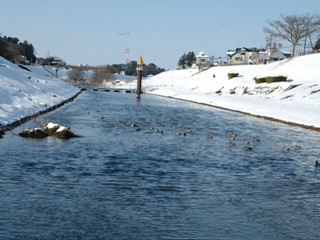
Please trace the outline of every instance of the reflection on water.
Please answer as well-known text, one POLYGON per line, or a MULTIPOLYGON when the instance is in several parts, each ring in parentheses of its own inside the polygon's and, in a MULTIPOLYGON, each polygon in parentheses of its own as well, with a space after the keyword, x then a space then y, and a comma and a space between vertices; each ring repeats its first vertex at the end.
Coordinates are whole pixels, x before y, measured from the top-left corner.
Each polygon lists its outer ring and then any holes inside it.
POLYGON ((9 132, 0 141, 1 154, 0 169, 0 239, 319 239, 318 223, 320 222, 319 183, 320 169, 314 167, 315 160, 319 160, 318 133, 211 108, 173 100, 143 95, 139 104, 134 95, 128 94, 97 92, 84 92, 72 103, 9 132), (19 138, 16 133, 23 128, 36 126, 47 120, 69 126, 71 130, 82 137, 64 141, 52 138, 37 140, 19 138), (252 148, 251 152, 244 149, 247 144, 252 148), (284 151, 282 147, 289 147, 291 151, 284 151))

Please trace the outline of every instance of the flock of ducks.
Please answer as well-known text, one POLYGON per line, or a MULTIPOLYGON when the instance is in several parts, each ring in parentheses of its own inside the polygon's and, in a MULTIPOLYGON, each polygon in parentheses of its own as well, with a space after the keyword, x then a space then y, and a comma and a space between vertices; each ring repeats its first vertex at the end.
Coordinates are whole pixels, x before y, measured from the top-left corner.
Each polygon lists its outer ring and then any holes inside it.
MULTIPOLYGON (((260 142, 260 138, 256 136, 255 136, 251 138, 245 138, 241 140, 238 140, 238 136, 236 132, 227 132, 226 134, 228 138, 228 147, 236 147, 240 143, 244 150, 249 151, 255 150, 254 149, 252 143, 256 144, 260 142)), ((128 124, 126 124, 126 122, 121 120, 117 120, 114 126, 124 125, 128 125, 132 128, 133 128, 137 131, 141 131, 143 126, 144 127, 152 132, 159 133, 163 134, 165 131, 165 127, 166 126, 162 125, 159 127, 154 127, 150 125, 152 124, 146 123, 138 124, 138 122, 134 120, 132 121, 128 124)), ((193 133, 193 130, 190 128, 185 129, 179 128, 175 125, 172 126, 172 127, 174 135, 177 136, 182 136, 184 137, 188 135, 193 133)), ((292 150, 292 148, 296 150, 301 150, 302 146, 298 144, 296 144, 291 148, 285 145, 282 149, 282 151, 287 152, 292 150)), ((207 134, 207 139, 209 140, 214 139, 217 134, 215 135, 213 131, 208 131, 207 134)), ((106 120, 102 116, 102 121, 106 120)))
MULTIPOLYGON (((227 132, 226 134, 228 138, 228 147, 232 148, 236 147, 240 145, 246 151, 253 151, 255 146, 260 142, 260 138, 256 136, 249 138, 239 139, 238 134, 233 131, 231 132, 227 132)), ((168 129, 163 124, 159 127, 154 127, 149 123, 138 123, 137 121, 133 120, 128 123, 127 121, 117 120, 112 126, 128 126, 135 129, 135 131, 139 132, 146 129, 152 132, 157 133, 163 134, 164 132, 169 133, 168 129)), ((179 128, 173 124, 172 129, 175 136, 180 136, 185 137, 190 134, 193 134, 193 130, 190 128, 185 129, 179 128)), ((302 145, 296 144, 290 147, 286 146, 279 150, 284 152, 288 152, 292 150, 298 150, 302 149, 302 145)), ((218 135, 211 131, 207 131, 207 139, 210 140, 214 139, 218 135)), ((320 167, 320 162, 316 161, 315 163, 315 167, 320 167)), ((103 117, 101 117, 101 121, 106 122, 106 119, 103 117)), ((193 121, 189 121, 188 124, 191 125, 193 121)))

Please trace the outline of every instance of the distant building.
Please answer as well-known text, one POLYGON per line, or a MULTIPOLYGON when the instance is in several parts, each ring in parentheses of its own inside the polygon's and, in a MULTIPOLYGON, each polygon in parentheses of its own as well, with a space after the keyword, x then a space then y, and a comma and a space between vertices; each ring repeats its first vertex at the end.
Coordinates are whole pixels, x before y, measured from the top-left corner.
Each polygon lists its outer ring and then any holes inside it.
POLYGON ((250 49, 244 48, 238 48, 235 50, 228 50, 227 53, 227 64, 233 65, 240 64, 255 64, 259 63, 259 55, 257 52, 249 50, 250 49))
POLYGON ((280 61, 285 59, 291 56, 291 54, 286 54, 282 52, 275 48, 271 48, 273 49, 267 49, 269 50, 259 52, 259 63, 270 63, 276 61, 280 61))
POLYGON ((211 62, 209 56, 204 53, 205 52, 201 52, 196 55, 196 65, 199 69, 199 71, 203 71, 206 68, 211 66, 211 62))
POLYGON ((251 49, 243 48, 238 48, 235 50, 228 50, 227 53, 227 63, 231 65, 242 64, 257 64, 268 63, 285 59, 288 57, 287 55, 275 48, 269 49, 265 51, 258 51, 260 52, 249 50, 251 49))

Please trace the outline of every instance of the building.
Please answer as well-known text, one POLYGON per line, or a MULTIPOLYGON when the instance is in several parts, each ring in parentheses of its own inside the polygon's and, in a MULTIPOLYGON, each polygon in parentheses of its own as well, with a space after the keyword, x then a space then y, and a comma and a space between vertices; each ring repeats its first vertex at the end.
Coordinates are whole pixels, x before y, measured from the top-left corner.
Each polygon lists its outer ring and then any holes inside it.
POLYGON ((199 69, 199 71, 203 71, 206 68, 211 66, 212 65, 210 60, 209 56, 204 53, 205 52, 201 52, 196 55, 196 65, 199 69))
POLYGON ((233 65, 240 64, 255 64, 259 63, 259 55, 257 52, 249 50, 250 49, 244 48, 238 48, 235 50, 228 50, 227 53, 227 64, 233 65))
POLYGON ((285 59, 291 56, 289 53, 289 55, 282 52, 275 48, 274 48, 264 51, 260 51, 259 54, 259 63, 270 63, 276 61, 280 61, 285 59))
POLYGON ((269 49, 265 51, 253 51, 249 49, 245 48, 238 48, 235 50, 228 50, 227 53, 227 63, 231 65, 242 64, 257 64, 268 63, 285 59, 288 57, 287 55, 275 48, 269 49))

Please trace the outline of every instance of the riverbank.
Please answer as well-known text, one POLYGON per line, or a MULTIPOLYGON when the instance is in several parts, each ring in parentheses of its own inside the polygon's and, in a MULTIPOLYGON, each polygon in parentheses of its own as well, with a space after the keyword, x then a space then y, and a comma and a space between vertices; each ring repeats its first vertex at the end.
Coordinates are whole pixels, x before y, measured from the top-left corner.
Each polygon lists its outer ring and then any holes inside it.
MULTIPOLYGON (((320 69, 317 65, 320 61, 320 54, 311 54, 265 65, 217 66, 200 73, 195 69, 177 70, 167 71, 150 78, 143 80, 143 91, 146 93, 188 101, 242 113, 257 117, 310 129, 320 131, 320 74, 320 69), (253 80, 254 77, 265 76, 277 76, 284 75, 288 77, 286 82, 256 84, 253 80), (228 73, 237 72, 239 76, 228 80, 228 73)), ((0 57, 0 128, 11 129, 23 122, 33 117, 56 108, 71 100, 80 93, 79 89, 58 79, 27 71, 0 57)), ((136 81, 118 81, 117 87, 131 89, 136 88, 136 81)))
POLYGON ((211 68, 201 73, 194 69, 168 71, 150 78, 143 83, 144 91, 149 94, 153 94, 207 105, 246 114, 253 116, 319 131, 320 129, 320 98, 320 68, 317 66, 320 61, 320 54, 311 54, 313 55, 302 56, 266 65, 219 66, 211 68), (277 76, 283 75, 288 77, 286 82, 268 83, 256 84, 253 78, 263 76, 277 76), (228 73, 235 72, 239 73, 239 77, 228 79, 228 73))
POLYGON ((59 79, 47 76, 41 75, 31 71, 27 71, 1 57, 0 58, 0 128, 7 130, 11 129, 22 123, 27 121, 33 117, 37 116, 46 112, 51 111, 61 106, 67 102, 71 101, 80 93, 79 89, 59 79))

